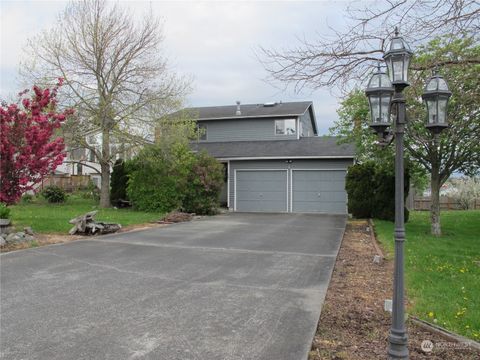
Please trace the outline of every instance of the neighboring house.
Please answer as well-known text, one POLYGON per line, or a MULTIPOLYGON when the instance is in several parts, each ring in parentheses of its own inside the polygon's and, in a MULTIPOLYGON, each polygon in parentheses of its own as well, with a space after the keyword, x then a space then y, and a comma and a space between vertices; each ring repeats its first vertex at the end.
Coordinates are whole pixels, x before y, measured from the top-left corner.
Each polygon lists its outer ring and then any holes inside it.
MULTIPOLYGON (((74 175, 88 175, 96 186, 99 188, 101 187, 101 167, 96 155, 92 149, 78 147, 67 144, 66 153, 67 155, 62 164, 56 169, 56 173, 74 175)), ((123 143, 119 142, 113 142, 110 146, 110 150, 115 160, 119 158, 126 160, 132 159, 138 149, 130 147, 125 151, 126 146, 123 143)), ((101 133, 94 133, 86 136, 86 141, 88 145, 99 153, 101 150, 101 133)))
POLYGON ((224 106, 189 108, 185 110, 193 114, 201 131, 197 142, 192 145, 195 151, 205 150, 226 165, 226 182, 222 200, 231 211, 248 212, 330 213, 347 213, 345 179, 347 167, 353 163, 354 155, 353 145, 337 145, 337 137, 319 137, 312 102, 299 102, 240 105, 238 101, 236 106, 224 106))

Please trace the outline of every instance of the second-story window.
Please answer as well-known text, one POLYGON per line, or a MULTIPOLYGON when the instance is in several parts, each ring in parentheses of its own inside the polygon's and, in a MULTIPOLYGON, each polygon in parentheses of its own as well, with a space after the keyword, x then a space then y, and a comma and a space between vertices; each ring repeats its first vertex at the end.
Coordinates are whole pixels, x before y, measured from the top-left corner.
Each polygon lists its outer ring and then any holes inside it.
POLYGON ((275 134, 278 135, 296 135, 297 131, 296 126, 296 120, 294 119, 283 119, 281 120, 275 120, 275 134))
POLYGON ((206 141, 207 139, 207 128, 206 124, 197 124, 198 138, 198 140, 201 140, 206 141))

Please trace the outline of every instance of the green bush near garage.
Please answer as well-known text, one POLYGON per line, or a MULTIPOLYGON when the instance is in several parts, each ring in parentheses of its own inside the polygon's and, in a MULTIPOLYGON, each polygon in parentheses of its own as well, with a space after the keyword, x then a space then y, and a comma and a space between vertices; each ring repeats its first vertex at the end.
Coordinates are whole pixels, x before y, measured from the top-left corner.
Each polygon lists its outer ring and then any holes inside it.
MULTIPOLYGON (((394 221, 395 215, 395 177, 393 169, 379 166, 373 162, 364 162, 366 163, 356 164, 349 167, 346 176, 346 189, 348 196, 348 211, 356 218, 375 218, 383 220, 394 221)), ((404 189, 405 199, 408 195, 410 180, 410 175, 408 165, 405 170, 404 185, 404 189)), ((409 218, 409 212, 405 207, 405 223, 409 218)))
POLYGON ((137 157, 127 163, 128 180, 127 195, 134 208, 143 211, 169 212, 175 210, 181 210, 202 215, 214 214, 219 206, 219 197, 223 181, 223 166, 216 160, 205 153, 193 153, 188 145, 183 143, 177 143, 167 147, 160 145, 154 145, 144 148, 137 157))

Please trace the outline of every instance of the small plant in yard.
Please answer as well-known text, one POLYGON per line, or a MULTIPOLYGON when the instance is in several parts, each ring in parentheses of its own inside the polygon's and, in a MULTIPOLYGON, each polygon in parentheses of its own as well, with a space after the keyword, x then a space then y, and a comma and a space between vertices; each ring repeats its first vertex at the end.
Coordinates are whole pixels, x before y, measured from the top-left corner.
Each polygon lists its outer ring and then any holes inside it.
POLYGON ((96 202, 100 201, 100 191, 97 186, 96 186, 92 180, 89 180, 88 185, 84 188, 78 191, 77 193, 81 198, 86 199, 90 199, 96 202))
POLYGON ((21 198, 21 203, 26 204, 32 203, 34 199, 34 195, 30 194, 24 194, 21 198))
POLYGON ((58 186, 52 185, 47 187, 42 191, 42 196, 50 203, 62 203, 66 201, 67 196, 64 190, 58 186))
POLYGON ((0 219, 10 219, 10 214, 11 210, 5 205, 7 204, 1 203, 0 204, 0 219))

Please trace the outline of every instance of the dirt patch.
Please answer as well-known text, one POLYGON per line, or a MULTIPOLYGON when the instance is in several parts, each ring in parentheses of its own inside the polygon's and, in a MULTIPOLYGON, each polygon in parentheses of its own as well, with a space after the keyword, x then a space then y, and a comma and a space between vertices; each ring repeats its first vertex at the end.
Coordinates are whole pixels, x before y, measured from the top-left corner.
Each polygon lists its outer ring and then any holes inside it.
MULTIPOLYGON (((342 245, 337 258, 334 270, 323 307, 319 323, 309 356, 309 360, 331 359, 387 359, 388 335, 391 322, 391 314, 384 311, 384 300, 392 298, 391 290, 392 286, 393 260, 384 260, 379 264, 373 263, 373 258, 377 253, 367 230, 368 223, 361 221, 351 221, 347 226, 342 245)), ((407 322, 407 327, 409 342, 410 359, 436 359, 467 360, 480 359, 480 352, 459 343, 454 343, 438 335, 425 330, 411 322, 407 322), (421 350, 421 345, 423 340, 429 340, 433 342, 433 351, 426 353, 421 350)))

